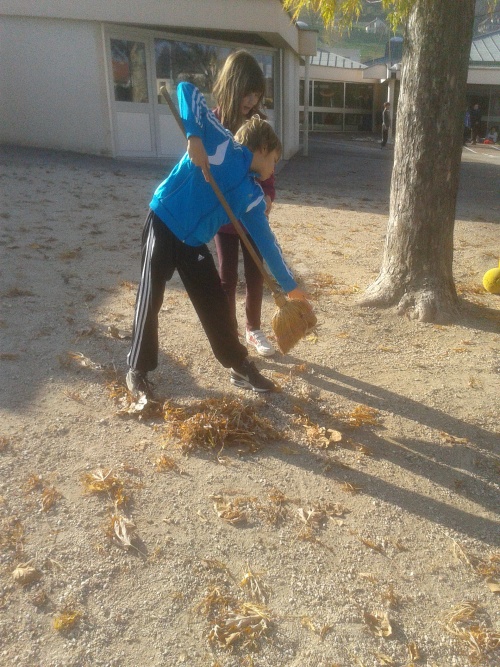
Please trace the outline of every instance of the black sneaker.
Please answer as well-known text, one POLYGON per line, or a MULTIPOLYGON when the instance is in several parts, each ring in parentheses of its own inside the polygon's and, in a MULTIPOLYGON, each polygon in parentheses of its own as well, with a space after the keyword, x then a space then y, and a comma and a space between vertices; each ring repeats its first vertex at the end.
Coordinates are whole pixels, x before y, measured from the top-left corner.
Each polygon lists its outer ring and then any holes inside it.
POLYGON ((134 398, 138 398, 141 394, 145 395, 149 399, 153 398, 152 386, 147 377, 147 372, 144 372, 130 368, 127 373, 126 378, 126 384, 128 389, 134 398))
POLYGON ((230 380, 232 385, 242 388, 252 390, 260 393, 273 391, 276 388, 273 382, 262 375, 251 361, 246 358, 238 368, 232 368, 230 380))

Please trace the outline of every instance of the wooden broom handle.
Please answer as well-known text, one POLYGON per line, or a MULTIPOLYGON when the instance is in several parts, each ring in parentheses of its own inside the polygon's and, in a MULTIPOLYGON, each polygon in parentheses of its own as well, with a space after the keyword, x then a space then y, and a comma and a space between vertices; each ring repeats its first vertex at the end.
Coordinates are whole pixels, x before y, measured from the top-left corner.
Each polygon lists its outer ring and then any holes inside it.
MULTIPOLYGON (((271 277, 264 267, 253 246, 249 239, 247 234, 242 225, 237 219, 211 173, 209 171, 208 180, 213 190, 224 209, 230 221, 235 228, 239 236, 262 275, 266 284, 275 296, 277 292, 274 282, 271 277)), ((186 134, 182 119, 177 109, 174 104, 166 86, 161 86, 160 92, 166 101, 182 133, 187 140, 186 134)))

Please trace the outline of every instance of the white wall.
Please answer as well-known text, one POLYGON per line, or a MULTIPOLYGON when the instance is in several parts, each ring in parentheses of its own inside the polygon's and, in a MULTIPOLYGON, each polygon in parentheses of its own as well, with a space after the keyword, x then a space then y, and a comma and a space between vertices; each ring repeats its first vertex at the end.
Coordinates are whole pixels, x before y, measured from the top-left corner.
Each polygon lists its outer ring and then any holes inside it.
POLYGON ((500 67, 469 67, 468 73, 467 84, 500 85, 500 67))
POLYGON ((287 45, 294 50, 298 51, 298 32, 288 15, 283 11, 280 0, 142 0, 134 2, 127 0, 35 0, 1 0, 1 10, 3 15, 12 15, 75 19, 87 21, 99 21, 142 26, 153 26, 158 29, 166 26, 170 26, 256 32, 270 35, 273 45, 278 47, 287 45))
POLYGON ((1 0, 0 31, 0 142, 109 155, 116 155, 112 127, 113 117, 106 71, 106 50, 103 35, 105 25, 126 29, 135 23, 134 30, 152 28, 159 32, 166 26, 205 28, 254 32, 262 35, 277 48, 283 49, 281 124, 283 131, 284 157, 289 159, 299 148, 298 113, 298 31, 282 8, 280 0, 143 0, 136 2, 128 0, 39 0, 1 0))
MULTIPOLYGON (((332 67, 317 65, 310 65, 309 72, 309 76, 311 80, 326 81, 341 81, 357 83, 378 83, 379 79, 368 79, 363 77, 363 73, 364 69, 358 68, 348 68, 332 67)), ((304 66, 300 66, 300 78, 304 80, 304 66)))
POLYGON ((0 20, 0 92, 2 102, 0 106, 0 138, 2 142, 94 153, 111 154, 112 147, 104 69, 102 38, 99 24, 79 22, 7 17, 3 16, 0 20))

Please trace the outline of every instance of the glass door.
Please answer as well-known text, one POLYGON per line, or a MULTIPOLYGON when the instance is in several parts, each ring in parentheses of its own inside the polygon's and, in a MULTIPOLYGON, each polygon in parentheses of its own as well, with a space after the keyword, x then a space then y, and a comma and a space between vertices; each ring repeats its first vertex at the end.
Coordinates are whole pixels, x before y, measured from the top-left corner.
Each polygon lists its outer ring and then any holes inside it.
POLYGON ((118 156, 143 157, 149 157, 156 156, 156 148, 153 99, 149 72, 151 72, 149 40, 113 37, 109 38, 109 61, 111 65, 112 89, 112 103, 115 151, 118 156))

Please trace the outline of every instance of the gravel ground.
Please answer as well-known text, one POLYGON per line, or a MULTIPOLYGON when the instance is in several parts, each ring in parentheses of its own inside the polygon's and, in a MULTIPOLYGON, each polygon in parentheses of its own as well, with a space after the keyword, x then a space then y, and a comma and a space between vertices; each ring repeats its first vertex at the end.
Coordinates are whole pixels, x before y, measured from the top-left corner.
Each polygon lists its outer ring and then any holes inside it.
MULTIPOLYGON (((317 330, 289 354, 255 361, 282 389, 262 399, 232 388, 226 370, 217 364, 177 276, 168 287, 160 319, 161 351, 159 367, 153 378, 165 406, 132 406, 122 384, 139 272, 140 234, 150 196, 166 166, 4 146, 0 158, 1 345, 0 508, 0 665, 30 667, 173 667, 335 667, 500 665, 500 464, 498 416, 500 299, 481 290, 481 275, 498 263, 498 184, 500 150, 484 147, 464 150, 455 239, 455 277, 462 301, 461 318, 450 326, 417 323, 388 311, 359 308, 357 298, 378 273, 387 219, 392 150, 381 151, 375 141, 312 135, 309 158, 296 157, 281 168, 271 223, 291 265, 314 296, 319 322, 317 330), (222 441, 224 415, 245 425, 240 436, 222 441)), ((263 317, 267 331, 275 305, 266 294, 263 317)), ((242 323, 244 288, 241 284, 238 306, 242 323)))

